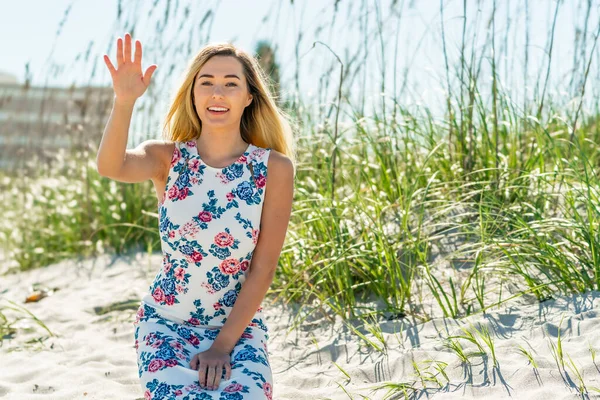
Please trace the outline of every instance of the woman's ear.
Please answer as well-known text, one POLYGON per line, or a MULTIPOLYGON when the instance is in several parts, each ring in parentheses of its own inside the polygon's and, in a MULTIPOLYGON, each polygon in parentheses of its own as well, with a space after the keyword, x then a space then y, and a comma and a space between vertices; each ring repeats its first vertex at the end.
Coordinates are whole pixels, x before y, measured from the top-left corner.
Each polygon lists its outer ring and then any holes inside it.
POLYGON ((251 95, 249 95, 249 100, 246 105, 246 107, 250 105, 253 99, 253 96, 251 95))

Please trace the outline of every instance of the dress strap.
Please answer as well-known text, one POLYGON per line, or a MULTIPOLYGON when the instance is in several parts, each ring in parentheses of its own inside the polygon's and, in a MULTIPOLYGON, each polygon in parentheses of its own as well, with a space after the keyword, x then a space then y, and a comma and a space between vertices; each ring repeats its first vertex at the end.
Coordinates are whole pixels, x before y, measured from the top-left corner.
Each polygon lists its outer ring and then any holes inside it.
POLYGON ((267 164, 271 148, 262 148, 253 146, 253 151, 251 152, 247 161, 248 169, 250 170, 252 181, 259 193, 261 200, 264 198, 264 191, 267 175, 267 164))

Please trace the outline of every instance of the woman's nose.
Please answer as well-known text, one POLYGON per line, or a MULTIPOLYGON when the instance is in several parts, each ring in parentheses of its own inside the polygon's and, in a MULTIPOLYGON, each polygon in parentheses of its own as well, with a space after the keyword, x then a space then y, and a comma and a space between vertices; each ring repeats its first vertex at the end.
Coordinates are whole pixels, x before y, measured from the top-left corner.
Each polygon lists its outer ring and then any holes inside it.
POLYGON ((223 93, 222 94, 222 89, 217 85, 216 85, 214 90, 213 88, 213 96, 217 96, 217 95, 221 96, 223 93))

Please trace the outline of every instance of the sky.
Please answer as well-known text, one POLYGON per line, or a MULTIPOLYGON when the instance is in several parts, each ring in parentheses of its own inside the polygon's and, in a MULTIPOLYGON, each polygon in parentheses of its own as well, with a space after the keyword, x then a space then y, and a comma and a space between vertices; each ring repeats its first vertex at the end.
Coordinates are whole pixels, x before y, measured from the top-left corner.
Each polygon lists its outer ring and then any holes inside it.
MULTIPOLYGON (((292 0, 221 0, 213 2, 206 0, 173 1, 172 3, 191 4, 192 21, 200 21, 209 4, 218 4, 209 35, 211 41, 230 41, 247 50, 253 50, 258 40, 267 39, 277 44, 283 83, 292 86, 296 72, 296 40, 299 34, 304 35, 298 50, 300 56, 300 88, 303 93, 330 102, 335 101, 339 68, 332 51, 341 55, 368 52, 368 73, 355 81, 357 85, 363 82, 371 99, 379 101, 382 79, 388 93, 395 84, 401 86, 402 82, 392 82, 394 71, 399 75, 407 71, 413 101, 444 104, 444 57, 441 49, 440 2, 436 0, 404 0, 408 6, 399 25, 389 11, 390 0, 341 0, 335 26, 330 23, 334 0, 295 0, 292 7, 292 0), (371 31, 370 46, 365 50, 356 22, 365 15, 371 31), (322 74, 332 68, 327 94, 317 93, 322 74), (384 38, 385 57, 382 61, 378 33, 384 38), (328 45, 331 51, 323 45, 313 45, 317 39, 328 45), (378 13, 386 24, 377 24, 378 13)), ((117 20, 117 0, 0 0, 0 71, 16 75, 21 83, 25 78, 25 64, 29 61, 33 85, 68 86, 72 83, 91 83, 110 86, 111 80, 101 55, 107 53, 115 65, 116 38, 124 35, 123 22, 117 20), (90 79, 92 66, 74 62, 78 53, 83 53, 93 40, 90 60, 97 63, 97 73, 90 79)), ((187 39, 174 30, 178 25, 170 24, 172 30, 156 39, 156 15, 152 23, 144 18, 154 0, 123 0, 125 12, 136 12, 141 17, 133 39, 140 39, 144 48, 143 70, 155 62, 159 67, 153 77, 156 82, 172 61, 178 70, 182 70, 188 61, 168 52, 187 39)), ((506 43, 496 43, 503 84, 518 91, 522 86, 520 69, 523 63, 523 0, 504 0, 496 3, 506 7, 498 12, 496 29, 500 38, 508 24, 514 32, 506 43), (506 48, 512 53, 510 64, 506 61, 506 48)), ((557 86, 566 82, 572 63, 574 28, 577 17, 576 10, 583 0, 563 0, 556 29, 550 84, 557 86)), ((531 17, 530 72, 533 79, 539 81, 545 70, 547 42, 555 0, 529 0, 531 17)), ((456 61, 462 30, 462 0, 444 0, 446 5, 444 20, 449 57, 456 61)), ((469 0, 469 40, 477 41, 477 48, 481 49, 485 40, 485 26, 491 10, 492 0, 475 1, 469 0), (479 14, 478 37, 471 34, 476 30, 475 17, 479 14)), ((592 30, 597 26, 598 10, 596 6, 590 19, 592 30)), ((489 80, 489 63, 483 63, 482 80, 489 80)), ((176 76, 170 81, 162 83, 172 88, 176 83, 176 76)), ((197 38, 194 47, 202 44, 197 38)))
MULTIPOLYGON (((16 75, 20 83, 25 80, 25 64, 29 62, 32 80, 36 84, 43 84, 48 77, 46 72, 50 70, 51 60, 66 64, 75 59, 77 53, 86 49, 90 41, 94 39, 98 60, 101 60, 100 52, 108 53, 107 46, 111 40, 116 41, 117 37, 124 37, 125 30, 116 23, 117 11, 117 0, 94 1, 90 0, 0 0, 0 37, 7 38, 0 41, 0 50, 4 56, 0 60, 0 71, 16 75), (69 9, 67 18, 64 14, 69 9)), ((276 9, 280 2, 276 0, 247 1, 243 0, 220 0, 211 32, 211 41, 232 41, 246 50, 252 50, 257 41, 271 34, 276 25, 293 26, 290 16, 268 23, 263 23, 262 19, 271 10, 276 9)), ((322 0, 304 0, 302 6, 304 10, 304 20, 311 21, 326 2, 322 0)), ((76 76, 84 80, 84 70, 68 72, 50 81, 54 86, 69 86, 76 76)), ((150 0, 141 1, 125 0, 128 5, 135 4, 141 16, 149 9, 150 0)), ((140 39, 145 49, 148 45, 145 36, 155 27, 141 27, 133 39, 140 39)), ((143 69, 153 63, 160 65, 162 60, 152 56, 151 52, 144 51, 143 69)), ((110 77, 106 71, 101 81, 106 84, 110 84, 110 77)), ((115 65, 114 48, 108 55, 115 65)), ((198 4, 207 2, 198 0, 198 4)), ((288 51, 287 58, 292 54, 288 51)))

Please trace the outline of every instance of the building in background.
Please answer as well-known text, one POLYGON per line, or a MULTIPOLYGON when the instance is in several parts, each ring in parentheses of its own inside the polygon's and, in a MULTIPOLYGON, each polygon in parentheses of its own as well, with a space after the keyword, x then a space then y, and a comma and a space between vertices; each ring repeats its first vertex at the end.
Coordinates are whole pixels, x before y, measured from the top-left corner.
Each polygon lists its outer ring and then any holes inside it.
POLYGON ((26 162, 37 155, 39 162, 51 164, 52 160, 59 149, 82 149, 87 147, 90 142, 99 144, 111 107, 114 94, 112 87, 52 87, 32 86, 27 82, 20 84, 14 76, 0 72, 0 171, 9 172, 25 166, 26 162))

